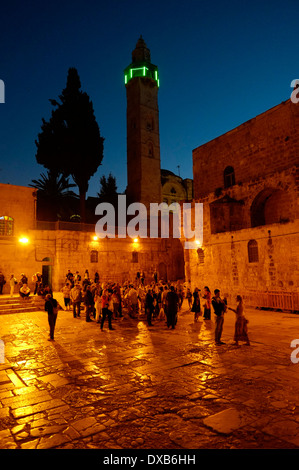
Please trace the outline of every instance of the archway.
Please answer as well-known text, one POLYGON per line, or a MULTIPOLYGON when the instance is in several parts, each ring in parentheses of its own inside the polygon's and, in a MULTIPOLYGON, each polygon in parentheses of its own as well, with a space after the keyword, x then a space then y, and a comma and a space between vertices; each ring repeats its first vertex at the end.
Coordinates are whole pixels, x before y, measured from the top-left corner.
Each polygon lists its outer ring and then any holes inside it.
POLYGON ((289 195, 286 191, 274 188, 264 188, 255 198, 252 203, 250 211, 251 219, 251 227, 255 227, 265 225, 276 223, 280 223, 289 221, 291 217, 289 195))

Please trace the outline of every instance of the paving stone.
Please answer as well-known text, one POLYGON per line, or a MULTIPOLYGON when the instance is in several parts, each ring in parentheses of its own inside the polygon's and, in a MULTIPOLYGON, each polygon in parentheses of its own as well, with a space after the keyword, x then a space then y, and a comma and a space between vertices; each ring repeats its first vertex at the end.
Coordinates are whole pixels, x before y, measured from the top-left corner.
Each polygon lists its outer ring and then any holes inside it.
POLYGON ((6 408, 0 408, 0 419, 8 418, 10 415, 10 411, 9 407, 4 407, 6 408))
POLYGON ((205 425, 220 433, 228 434, 234 431, 239 428, 244 424, 240 414, 235 408, 230 408, 225 410, 208 417, 203 420, 204 425, 205 425))
POLYGON ((39 449, 49 449, 57 447, 62 445, 67 442, 70 442, 70 438, 67 435, 63 434, 56 434, 49 437, 45 437, 41 438, 36 448, 39 449))
POLYGON ((64 430, 66 426, 52 425, 54 426, 43 426, 37 427, 31 430, 30 435, 33 437, 37 437, 44 436, 50 434, 54 434, 62 432, 62 430, 64 430))
POLYGON ((2 430, 4 431, 0 431, 0 448, 3 449, 13 449, 17 448, 17 444, 15 442, 10 430, 2 430))
POLYGON ((51 400, 53 398, 46 392, 41 392, 35 391, 37 392, 30 393, 20 396, 16 396, 7 398, 2 400, 2 402, 4 406, 8 406, 12 408, 13 409, 24 407, 31 405, 34 405, 38 403, 51 400))
POLYGON ((37 439, 23 443, 21 443, 21 449, 36 449, 37 445, 38 445, 39 439, 37 439))
POLYGON ((64 405, 63 401, 58 399, 54 400, 49 400, 35 405, 23 407, 24 408, 18 408, 12 411, 12 413, 15 418, 19 418, 22 417, 41 412, 42 411, 51 409, 59 406, 64 405))
POLYGON ((208 337, 203 327, 195 329, 191 312, 180 313, 177 329, 171 333, 160 321, 150 332, 144 321, 127 319, 115 324, 113 335, 101 334, 96 324, 86 324, 82 318, 75 321, 68 315, 60 317, 55 345, 45 340, 48 330, 47 317, 38 312, 17 316, 17 331, 11 315, 1 318, 1 331, 9 336, 13 325, 15 341, 7 348, 9 367, 1 371, 4 382, 0 383, 0 428, 9 433, 2 435, 4 445, 25 449, 44 448, 158 448, 237 448, 267 446, 298 448, 299 422, 299 367, 290 363, 290 345, 287 339, 293 336, 294 324, 286 318, 280 320, 282 313, 249 310, 251 348, 234 348, 231 344, 234 332, 234 316, 226 316, 223 333, 224 346, 215 348, 213 341, 214 322, 208 337), (10 381, 6 373, 13 370, 23 383, 10 381), (274 317, 279 321, 275 327, 271 321, 274 317), (279 320, 285 326, 282 336, 279 320), (28 335, 36 340, 30 343, 28 335))
POLYGON ((98 422, 96 420, 94 417, 90 417, 88 418, 84 418, 82 419, 71 423, 72 427, 76 429, 77 431, 81 432, 81 431, 94 425, 98 422))

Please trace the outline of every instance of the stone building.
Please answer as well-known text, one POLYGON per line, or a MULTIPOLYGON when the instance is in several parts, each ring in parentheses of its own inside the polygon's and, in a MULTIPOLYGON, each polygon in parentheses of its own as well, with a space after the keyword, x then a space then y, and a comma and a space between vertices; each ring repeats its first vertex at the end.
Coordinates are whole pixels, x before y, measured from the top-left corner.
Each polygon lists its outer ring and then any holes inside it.
MULTIPOLYGON (((182 278, 184 274, 182 261, 178 265, 176 253, 183 261, 183 251, 179 240, 153 239, 148 238, 135 240, 128 237, 124 239, 112 238, 98 239, 95 234, 95 225, 66 222, 47 222, 37 220, 35 216, 36 192, 31 188, 10 185, 0 184, 1 209, 0 218, 0 269, 8 280, 12 272, 19 281, 21 273, 28 275, 29 285, 33 290, 32 275, 37 272, 41 272, 45 283, 51 285, 54 290, 60 290, 64 282, 68 268, 74 273, 78 270, 82 276, 87 268, 92 278, 98 272, 102 281, 110 280, 116 282, 135 281, 137 271, 144 271, 148 282, 152 282, 152 275, 156 269, 161 279, 171 279, 182 278)), ((4 293, 9 293, 9 282, 4 287, 4 293)))
POLYGON ((127 97, 127 167, 128 177, 126 195, 129 202, 142 202, 148 207, 150 203, 191 201, 203 203, 203 244, 195 249, 183 250, 184 239, 164 238, 95 238, 95 225, 66 222, 47 222, 36 219, 36 192, 31 188, 0 184, 0 269, 7 278, 12 271, 18 279, 22 271, 30 277, 37 271, 42 272, 45 281, 56 290, 62 287, 67 270, 84 272, 87 268, 92 277, 98 271, 101 279, 119 281, 134 280, 138 271, 145 271, 147 282, 151 282, 153 272, 157 270, 161 279, 185 279, 201 289, 207 284, 211 290, 217 288, 233 302, 236 294, 243 295, 247 303, 256 306, 286 308, 299 311, 299 210, 298 201, 299 177, 299 106, 288 100, 215 139, 193 150, 193 179, 183 179, 168 170, 161 170, 158 99, 159 79, 158 68, 151 63, 150 51, 141 37, 132 54, 132 62, 125 70, 125 82, 127 97))
POLYGON ((204 204, 203 245, 196 250, 185 250, 186 276, 195 285, 201 286, 208 285, 211 289, 220 288, 222 292, 233 298, 237 293, 242 294, 254 305, 266 306, 279 300, 279 307, 284 301, 288 307, 298 302, 299 282, 299 208, 298 201, 299 179, 299 106, 288 100, 213 140, 193 150, 194 201, 204 204))
MULTIPOLYGON (((85 224, 59 221, 49 222, 36 219, 36 192, 30 188, 0 184, 1 207, 0 212, 0 268, 8 279, 11 272, 19 279, 22 272, 26 273, 33 288, 32 275, 36 272, 41 272, 45 283, 50 284, 55 291, 62 287, 68 269, 74 272, 78 270, 82 275, 87 268, 91 277, 98 271, 101 280, 120 282, 127 280, 134 281, 137 271, 146 273, 146 282, 151 282, 154 271, 158 271, 158 278, 166 280, 182 279, 184 275, 184 260, 183 249, 179 239, 141 238, 135 240, 131 238, 110 238, 102 239, 96 238, 95 224, 85 224)), ((150 52, 142 38, 140 38, 132 54, 132 63, 125 69, 125 81, 127 96, 127 202, 142 202, 148 207, 151 202, 163 202, 162 182, 167 197, 167 182, 161 181, 158 94, 159 83, 158 68, 151 63, 150 52)), ((176 199, 190 197, 192 183, 184 181, 169 172, 168 181, 172 179, 171 185, 176 195, 176 199)), ((3 292, 8 292, 9 288, 7 283, 3 292)))
POLYGON ((188 178, 183 179, 179 176, 168 170, 162 169, 161 172, 162 196, 162 201, 168 204, 175 202, 179 202, 183 201, 188 202, 193 200, 193 180, 188 178))

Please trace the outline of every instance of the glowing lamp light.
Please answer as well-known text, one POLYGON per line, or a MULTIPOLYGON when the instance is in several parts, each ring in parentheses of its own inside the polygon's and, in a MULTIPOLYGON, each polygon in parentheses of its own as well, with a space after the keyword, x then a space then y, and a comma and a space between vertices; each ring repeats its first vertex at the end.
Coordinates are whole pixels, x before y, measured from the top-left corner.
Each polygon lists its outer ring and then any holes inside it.
POLYGON ((23 244, 27 244, 29 243, 29 239, 26 237, 21 237, 20 239, 19 237, 19 242, 23 244))
POLYGON ((100 240, 99 239, 97 236, 93 236, 93 240, 96 241, 100 240))
POLYGON ((138 238, 136 238, 132 241, 134 241, 134 243, 138 243, 138 238))
POLYGON ((196 245, 201 245, 201 242, 198 240, 195 241, 196 245))

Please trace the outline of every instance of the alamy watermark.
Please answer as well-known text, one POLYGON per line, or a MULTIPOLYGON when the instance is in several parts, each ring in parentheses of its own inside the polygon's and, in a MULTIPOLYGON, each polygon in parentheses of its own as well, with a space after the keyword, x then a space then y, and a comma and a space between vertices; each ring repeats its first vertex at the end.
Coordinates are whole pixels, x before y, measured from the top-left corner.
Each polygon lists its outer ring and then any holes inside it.
POLYGON ((299 339, 293 339, 290 345, 291 348, 295 348, 294 351, 292 351, 290 358, 292 363, 297 364, 299 361, 299 357, 296 356, 299 354, 299 339))
POLYGON ((0 104, 3 103, 1 104, 5 103, 5 86, 4 81, 0 79, 0 104))
POLYGON ((299 79, 296 79, 292 80, 290 87, 294 89, 293 90, 290 97, 291 101, 295 104, 299 103, 299 79))
POLYGON ((0 364, 6 363, 5 362, 5 358, 4 353, 5 349, 4 342, 3 340, 0 340, 0 364))
POLYGON ((96 235, 100 238, 116 238, 116 230, 117 232, 117 238, 126 238, 127 236, 133 239, 138 238, 158 238, 160 229, 160 237, 163 238, 183 238, 185 241, 185 249, 194 249, 203 243, 203 203, 186 203, 180 204, 175 202, 169 205, 165 202, 159 203, 150 203, 149 214, 147 207, 142 203, 132 203, 127 207, 125 195, 118 195, 118 217, 117 224, 114 206, 110 203, 102 203, 98 204, 95 210, 95 215, 103 216, 96 223, 95 229, 96 235), (134 216, 127 223, 127 216, 134 216), (170 222, 170 213, 172 213, 172 222, 170 222), (173 231, 170 235, 170 229, 173 231))

